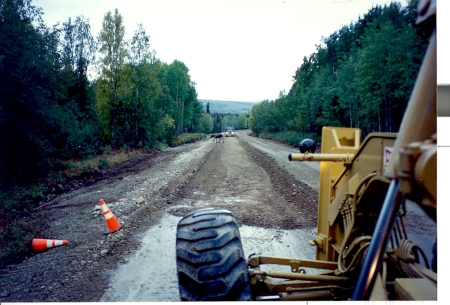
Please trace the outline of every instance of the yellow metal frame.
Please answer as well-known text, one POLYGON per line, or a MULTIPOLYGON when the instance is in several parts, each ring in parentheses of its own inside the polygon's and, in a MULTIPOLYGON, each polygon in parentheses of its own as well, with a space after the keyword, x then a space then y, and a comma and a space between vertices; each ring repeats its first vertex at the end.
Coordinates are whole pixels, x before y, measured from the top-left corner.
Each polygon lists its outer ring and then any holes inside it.
MULTIPOLYGON (((317 237, 309 243, 317 247, 316 260, 306 260, 261 256, 251 256, 247 262, 252 288, 258 290, 269 296, 275 295, 284 300, 308 300, 336 298, 332 290, 344 297, 346 289, 351 289, 357 280, 354 290, 358 291, 358 284, 370 282, 352 277, 350 268, 341 268, 342 255, 347 256, 350 247, 360 247, 358 251, 364 251, 371 240, 372 228, 377 221, 382 207, 389 206, 389 202, 384 200, 391 181, 400 185, 393 198, 412 198, 435 216, 437 203, 436 188, 437 152, 436 143, 436 33, 433 33, 398 134, 380 133, 369 134, 361 145, 361 130, 354 128, 324 127, 322 131, 322 151, 320 155, 308 154, 291 154, 288 158, 292 161, 320 161, 320 182, 318 212, 317 237), (264 264, 289 265, 292 272, 262 271, 259 266, 264 264), (352 236, 352 242, 348 243, 355 221, 366 221, 370 223, 358 223, 363 229, 366 225, 367 234, 352 236), (316 274, 302 274, 303 267, 318 269, 316 274), (345 218, 350 213, 353 218, 345 218), (361 213, 366 217, 359 218, 361 213)), ((437 298, 437 278, 436 273, 413 262, 410 267, 417 271, 421 278, 395 279, 395 291, 397 299, 409 299, 424 300, 437 298), (424 292, 415 287, 428 287, 424 292)), ((367 268, 374 280, 373 290, 368 289, 371 300, 388 300, 386 285, 387 262, 382 262, 384 267, 379 273, 367 268)), ((419 14, 423 17, 427 10, 434 16, 436 4, 429 0, 423 0, 419 6, 419 14)), ((386 251, 380 257, 393 254, 386 251)), ((364 269, 354 269, 363 275, 364 269)), ((365 263, 376 262, 365 259, 365 263)), ((402 256, 398 251, 393 253, 402 256)), ((272 299, 260 297, 264 300, 272 299)))
POLYGON ((335 222, 344 202, 349 196, 353 198, 362 180, 369 175, 378 176, 378 179, 387 183, 390 181, 381 179, 389 160, 386 154, 393 151, 396 134, 388 133, 373 133, 368 135, 364 142, 360 144, 361 129, 354 128, 324 127, 322 131, 322 154, 291 154, 288 158, 292 161, 320 161, 320 182, 318 212, 318 235, 311 243, 317 246, 316 258, 319 260, 336 261, 344 236, 344 232, 335 226, 335 222))

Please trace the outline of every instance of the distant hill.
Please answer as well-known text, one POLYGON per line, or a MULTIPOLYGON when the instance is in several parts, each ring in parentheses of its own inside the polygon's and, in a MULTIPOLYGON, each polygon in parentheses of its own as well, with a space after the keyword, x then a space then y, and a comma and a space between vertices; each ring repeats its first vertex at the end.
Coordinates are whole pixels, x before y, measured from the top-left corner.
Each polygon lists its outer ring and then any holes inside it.
POLYGON ((224 114, 248 114, 252 106, 259 102, 246 102, 230 101, 208 100, 198 99, 204 106, 206 111, 206 106, 209 101, 210 113, 213 114, 217 113, 224 114))

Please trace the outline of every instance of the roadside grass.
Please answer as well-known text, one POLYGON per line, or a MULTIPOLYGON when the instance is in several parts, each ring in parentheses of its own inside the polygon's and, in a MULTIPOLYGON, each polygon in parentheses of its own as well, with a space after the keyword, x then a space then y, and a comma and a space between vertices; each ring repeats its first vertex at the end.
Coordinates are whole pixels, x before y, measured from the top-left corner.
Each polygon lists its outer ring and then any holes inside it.
POLYGON ((305 133, 285 132, 279 132, 275 133, 262 133, 258 135, 260 138, 273 140, 287 144, 296 147, 298 147, 300 142, 305 139, 309 138, 313 140, 317 143, 320 143, 321 139, 316 136, 315 134, 311 133, 305 133))
POLYGON ((77 160, 75 159, 63 161, 64 160, 56 160, 50 163, 54 173, 56 174, 55 178, 59 176, 59 178, 71 178, 80 176, 83 173, 97 171, 104 167, 109 166, 115 165, 142 155, 145 153, 144 149, 121 149, 123 150, 107 151, 100 155, 90 158, 83 160, 77 160))
MULTIPOLYGON (((3 265, 30 255, 30 246, 31 239, 38 235, 40 230, 45 226, 45 221, 40 218, 39 213, 33 213, 33 210, 41 203, 52 199, 57 196, 55 192, 59 185, 63 185, 75 180, 82 179, 102 169, 122 163, 128 160, 136 158, 146 153, 151 149, 140 148, 138 149, 122 149, 118 150, 106 149, 103 154, 89 158, 83 159, 59 160, 48 160, 51 168, 50 174, 46 177, 32 183, 26 186, 15 186, 7 189, 0 185, 0 268, 3 265)), ((205 134, 201 133, 189 133, 179 135, 173 139, 170 144, 172 147, 194 142, 205 138, 205 134)), ((152 149, 163 150, 169 146, 166 144, 160 144, 152 149)), ((89 218, 94 217, 91 215, 85 215, 89 218)))
POLYGON ((175 146, 179 146, 185 144, 194 142, 205 138, 207 136, 203 133, 185 133, 177 136, 173 139, 170 146, 174 147, 175 146))
POLYGON ((33 184, 25 186, 15 186, 9 189, 0 189, 0 249, 0 266, 9 262, 20 259, 29 254, 29 246, 31 239, 38 235, 42 227, 43 220, 38 217, 34 217, 37 213, 31 214, 36 206, 55 197, 55 189, 58 185, 69 183, 70 181, 82 178, 88 174, 93 173, 103 168, 116 165, 126 161, 140 156, 145 153, 145 149, 124 149, 114 151, 110 150, 100 155, 90 158, 82 160, 75 159, 69 160, 48 160, 52 170, 47 177, 33 182, 33 184))

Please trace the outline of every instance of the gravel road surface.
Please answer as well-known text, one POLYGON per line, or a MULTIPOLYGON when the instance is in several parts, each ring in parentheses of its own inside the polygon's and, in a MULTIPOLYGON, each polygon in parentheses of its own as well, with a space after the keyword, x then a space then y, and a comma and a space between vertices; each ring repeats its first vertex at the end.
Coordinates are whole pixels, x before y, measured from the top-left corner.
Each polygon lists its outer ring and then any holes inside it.
MULTIPOLYGON (((305 180, 298 180, 290 167, 295 164, 287 160, 287 151, 297 152, 294 148, 250 137, 247 132, 238 132, 236 137, 226 137, 224 143, 215 143, 208 139, 159 152, 153 152, 73 183, 72 189, 43 204, 31 217, 42 218, 42 226, 37 229, 40 238, 69 240, 69 244, 37 254, 30 254, 21 262, 3 267, 0 279, 0 302, 52 301, 57 302, 92 301, 177 301, 178 295, 175 268, 175 231, 177 221, 189 212, 207 206, 223 207, 234 213, 241 228, 246 255, 253 253, 269 254, 304 255, 310 258, 314 257, 314 249, 303 243, 315 236, 317 189, 305 183, 318 178, 318 172, 304 176, 305 180), (104 234, 107 230, 99 205, 99 199, 104 199, 107 205, 123 226, 121 230, 112 234, 104 234), (297 248, 306 248, 299 252, 297 248)), ((304 172, 313 170, 309 165, 305 165, 304 172)))
MULTIPOLYGON (((175 240, 177 223, 186 214, 197 209, 211 206, 227 209, 234 213, 240 228, 245 255, 257 254, 314 259, 316 249, 307 244, 316 234, 317 197, 319 182, 319 163, 287 161, 289 153, 299 152, 295 148, 250 136, 248 131, 238 131, 236 137, 226 137, 223 143, 216 143, 208 139, 158 152, 152 152, 112 168, 95 173, 66 187, 66 191, 50 201, 46 202, 28 217, 40 219, 42 225, 36 228, 40 238, 69 240, 69 244, 37 254, 30 254, 28 248, 23 249, 27 257, 20 262, 2 267, 0 274, 0 302, 28 302, 161 301, 179 301, 176 273, 175 240), (99 205, 99 199, 103 199, 122 225, 121 231, 105 235, 107 229, 99 205)), ((408 205, 410 220, 407 224, 413 237, 417 237, 423 247, 431 250, 436 234, 436 225, 425 220, 426 216, 416 207, 408 205)))

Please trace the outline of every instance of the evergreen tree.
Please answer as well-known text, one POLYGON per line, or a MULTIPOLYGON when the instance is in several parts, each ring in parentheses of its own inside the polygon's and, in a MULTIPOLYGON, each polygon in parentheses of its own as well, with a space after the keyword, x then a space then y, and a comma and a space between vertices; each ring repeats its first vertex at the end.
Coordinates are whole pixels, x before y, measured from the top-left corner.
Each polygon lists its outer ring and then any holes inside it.
POLYGON ((398 131, 425 49, 429 32, 419 29, 414 23, 417 0, 411 0, 405 9, 398 3, 394 2, 389 5, 373 7, 361 18, 356 23, 345 26, 328 37, 322 39, 322 44, 316 46, 316 51, 308 57, 304 57, 302 65, 296 71, 293 84, 287 95, 282 94, 274 101, 267 101, 254 106, 250 112, 249 125, 255 133, 298 132, 305 134, 314 132, 319 138, 323 126, 334 126, 357 127, 362 129, 363 136, 375 131, 388 132, 398 131))

